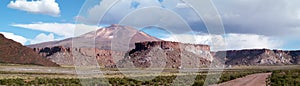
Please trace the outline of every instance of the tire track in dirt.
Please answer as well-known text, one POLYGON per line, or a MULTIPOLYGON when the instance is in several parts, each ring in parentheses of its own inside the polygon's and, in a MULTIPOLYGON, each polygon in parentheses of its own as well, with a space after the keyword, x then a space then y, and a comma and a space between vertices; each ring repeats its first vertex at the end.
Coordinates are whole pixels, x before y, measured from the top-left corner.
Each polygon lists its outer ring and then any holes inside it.
POLYGON ((266 86, 266 81, 269 75, 271 75, 271 73, 257 73, 259 74, 254 74, 246 76, 245 77, 236 79, 222 83, 213 85, 209 85, 212 86, 266 86))

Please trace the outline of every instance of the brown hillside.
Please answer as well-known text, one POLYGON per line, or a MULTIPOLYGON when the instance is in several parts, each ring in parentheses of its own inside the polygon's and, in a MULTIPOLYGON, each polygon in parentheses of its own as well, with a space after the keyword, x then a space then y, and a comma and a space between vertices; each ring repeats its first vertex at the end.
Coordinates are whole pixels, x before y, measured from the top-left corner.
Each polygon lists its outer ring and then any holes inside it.
POLYGON ((0 35, 0 63, 5 63, 22 64, 32 64, 36 65, 51 66, 60 66, 53 62, 52 62, 45 58, 43 58, 32 50, 32 49, 21 45, 21 44, 14 41, 10 39, 5 38, 5 36, 1 34, 0 35))

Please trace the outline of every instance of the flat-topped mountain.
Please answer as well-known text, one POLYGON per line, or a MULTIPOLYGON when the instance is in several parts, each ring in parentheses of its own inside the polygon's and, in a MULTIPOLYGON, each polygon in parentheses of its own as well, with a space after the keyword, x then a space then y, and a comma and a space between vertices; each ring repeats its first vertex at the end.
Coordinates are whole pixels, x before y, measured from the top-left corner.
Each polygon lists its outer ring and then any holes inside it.
POLYGON ((30 48, 21 45, 21 44, 14 41, 10 39, 5 38, 5 36, 1 34, 0 35, 0 63, 4 63, 21 64, 32 64, 36 65, 51 66, 60 66, 54 62, 53 62, 46 58, 44 58, 35 52, 30 48))

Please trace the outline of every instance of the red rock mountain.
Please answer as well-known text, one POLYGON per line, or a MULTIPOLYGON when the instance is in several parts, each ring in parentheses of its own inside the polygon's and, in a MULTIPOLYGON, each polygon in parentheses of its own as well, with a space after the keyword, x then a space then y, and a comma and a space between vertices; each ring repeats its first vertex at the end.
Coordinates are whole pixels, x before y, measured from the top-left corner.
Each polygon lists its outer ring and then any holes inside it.
MULTIPOLYGON (((130 40, 129 46, 130 48, 129 50, 134 48, 134 43, 138 42, 151 41, 160 41, 160 39, 151 36, 143 32, 137 30, 131 27, 113 24, 111 26, 99 29, 100 30, 90 32, 77 37, 65 39, 66 40, 48 42, 37 44, 27 46, 33 48, 35 52, 39 53, 42 56, 48 58, 52 61, 57 63, 57 64, 69 66, 74 64, 73 61, 72 50, 79 50, 75 52, 83 53, 85 54, 81 54, 85 57, 95 56, 87 52, 92 52, 96 51, 97 58, 99 63, 105 66, 110 66, 116 62, 114 62, 110 61, 112 60, 111 55, 111 43, 115 35, 115 33, 128 35, 131 34, 133 35, 131 39, 127 39, 130 40), (72 47, 72 42, 75 42, 76 46, 77 47, 72 47)), ((126 53, 124 52, 118 52, 121 53, 126 53)))
POLYGON ((44 58, 35 52, 30 48, 21 45, 21 44, 14 41, 10 39, 5 38, 4 35, 0 34, 0 63, 4 63, 21 64, 32 64, 36 65, 51 66, 59 66, 59 65, 53 62, 52 62, 46 58, 44 58))
POLYGON ((176 42, 164 41, 149 41, 145 42, 141 42, 135 43, 135 48, 129 51, 124 51, 102 50, 95 48, 68 48, 60 46, 55 47, 37 48, 33 49, 40 54, 40 55, 50 59, 54 62, 63 66, 70 66, 74 64, 73 55, 78 55, 75 57, 86 58, 81 60, 83 62, 88 62, 84 64, 93 65, 95 63, 89 63, 96 59, 99 65, 103 67, 110 68, 118 66, 118 67, 122 67, 126 66, 129 62, 133 62, 135 66, 140 67, 146 68, 152 65, 160 66, 164 64, 166 68, 192 67, 198 65, 202 66, 206 66, 210 63, 213 58, 210 54, 210 48, 208 45, 194 44, 188 44, 176 42), (74 54, 74 52, 79 53, 81 54, 74 54), (118 59, 113 61, 113 58, 118 59), (163 57, 164 61, 161 61, 163 57), (184 66, 181 65, 184 64, 184 66))
MULTIPOLYGON (((99 64, 104 67, 113 67, 125 65, 129 62, 133 62, 136 66, 141 67, 148 67, 152 63, 156 65, 163 65, 159 61, 155 61, 155 59, 158 60, 163 57, 165 57, 165 67, 170 68, 176 68, 181 67, 181 62, 185 62, 186 66, 194 66, 198 63, 199 65, 206 66, 213 59, 210 53, 210 48, 208 45, 192 44, 187 44, 176 42, 163 41, 157 38, 151 36, 143 32, 138 31, 131 27, 116 25, 111 25, 111 26, 97 30, 97 31, 87 33, 80 36, 59 41, 49 42, 38 44, 28 46, 31 47, 38 53, 42 56, 48 58, 52 61, 63 66, 73 66, 74 62, 73 56, 85 58, 81 60, 84 64, 88 64, 93 65, 94 58, 96 58, 99 64), (132 35, 134 33, 132 38, 127 40, 130 40, 130 49, 124 51, 112 50, 111 47, 111 43, 114 37, 115 36, 132 35), (96 49, 93 45, 94 42, 89 42, 89 40, 95 38, 96 49), (72 47, 72 41, 77 40, 76 47, 72 47), (118 60, 113 60, 113 55, 121 55, 114 58, 118 60), (181 61, 181 57, 185 60, 186 61, 181 61), (118 31, 118 35, 114 34, 118 31), (78 53, 80 54, 74 54, 74 52, 78 53), (150 63, 149 59, 152 59, 150 63), (121 65, 115 65, 119 63, 121 65)), ((123 47, 122 43, 116 47, 123 47)))
POLYGON ((90 48, 97 47, 98 49, 105 50, 110 50, 111 44, 111 42, 115 33, 119 31, 120 33, 117 34, 133 34, 133 36, 131 39, 130 47, 133 48, 134 48, 134 43, 138 42, 151 41, 158 41, 161 39, 156 38, 145 33, 141 31, 139 31, 131 27, 113 24, 111 26, 99 29, 97 31, 93 31, 82 35, 77 37, 65 39, 66 40, 48 42, 37 44, 32 45, 28 45, 28 47, 35 48, 41 48, 59 46, 68 47, 68 48, 72 47, 72 39, 75 43, 77 48, 90 48))

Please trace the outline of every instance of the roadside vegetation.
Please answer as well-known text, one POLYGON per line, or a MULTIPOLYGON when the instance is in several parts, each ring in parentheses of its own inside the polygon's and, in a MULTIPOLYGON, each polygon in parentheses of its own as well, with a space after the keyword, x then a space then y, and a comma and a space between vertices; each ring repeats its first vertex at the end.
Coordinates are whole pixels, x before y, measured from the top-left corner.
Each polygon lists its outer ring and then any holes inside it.
MULTIPOLYGON (((0 81, 0 85, 15 86, 41 86, 39 85, 48 86, 81 86, 82 83, 81 83, 79 79, 73 78, 41 78, 25 79, 17 78, 15 79, 1 79, 0 81)), ((145 85, 155 86, 162 85, 166 85, 168 86, 172 84, 176 77, 187 78, 189 78, 189 75, 183 75, 177 76, 174 75, 170 76, 160 76, 155 78, 155 79, 148 81, 138 81, 133 79, 127 78, 107 78, 108 82, 114 86, 119 85, 132 85, 136 86, 145 85)), ((238 78, 243 77, 247 75, 257 73, 265 72, 267 71, 255 70, 248 70, 246 71, 227 71, 223 72, 221 77, 219 81, 216 83, 219 83, 231 80, 238 78)), ((206 75, 197 75, 194 82, 194 86, 201 86, 204 84, 206 77, 206 75)), ((87 84, 93 86, 100 83, 103 83, 102 79, 92 78, 94 79, 80 79, 89 82, 94 82, 87 84)), ((215 80, 209 81, 208 80, 208 84, 212 84, 214 82, 211 82, 217 80, 216 78, 215 80)), ((186 81, 182 81, 183 86, 186 81)), ((148 77, 144 77, 142 78, 146 78, 148 77)))
POLYGON ((295 69, 293 70, 277 70, 273 71, 272 75, 268 78, 268 81, 267 81, 269 85, 274 86, 300 86, 300 69, 295 69))
MULTIPOLYGON (((66 68, 46 67, 46 68, 38 66, 28 65, 1 64, 0 68, 6 69, 11 67, 22 68, 31 68, 40 69, 40 72, 10 71, 0 71, 0 85, 13 86, 70 86, 81 86, 81 80, 77 79, 76 74, 54 73, 43 72, 49 69, 53 69, 51 70, 57 69, 58 71, 69 70, 74 70, 71 68, 66 68)), ((217 83, 220 83, 243 77, 251 74, 260 73, 272 72, 272 75, 268 79, 267 83, 271 86, 300 86, 300 72, 299 65, 290 65, 286 66, 262 66, 254 67, 256 66, 246 67, 240 67, 225 69, 217 83)), ((178 71, 175 69, 165 69, 161 76, 155 78, 155 79, 148 81, 138 81, 133 79, 127 78, 123 78, 124 75, 118 72, 114 73, 110 73, 106 75, 108 82, 114 86, 119 85, 132 85, 137 86, 144 85, 148 86, 167 85, 167 86, 172 84, 176 77, 190 77, 190 75, 182 74, 177 75, 178 71)), ((205 82, 207 71, 203 70, 202 72, 197 73, 193 86, 202 86, 205 82)), ((93 78, 91 79, 80 79, 89 82, 94 82, 87 84, 93 86, 98 83, 104 83, 99 79, 93 78)), ((215 84, 216 78, 211 81, 207 81, 208 84, 215 84)), ((116 69, 104 69, 111 71, 119 71, 116 69)), ((183 80, 182 83, 183 84, 189 80, 183 80)), ((142 77, 147 79, 148 74, 142 77)), ((137 77, 141 77, 139 74, 137 77)))

